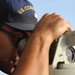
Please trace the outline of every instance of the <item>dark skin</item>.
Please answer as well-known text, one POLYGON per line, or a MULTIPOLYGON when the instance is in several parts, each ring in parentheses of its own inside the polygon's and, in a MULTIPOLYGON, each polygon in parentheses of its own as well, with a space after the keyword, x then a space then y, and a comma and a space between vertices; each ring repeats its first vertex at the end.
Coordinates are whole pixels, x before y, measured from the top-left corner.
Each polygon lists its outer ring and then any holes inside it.
MULTIPOLYGON (((4 71, 4 72, 11 73, 13 72, 14 71, 14 73, 12 74, 15 75, 49 75, 49 63, 48 65, 49 59, 48 55, 49 53, 49 49, 53 41, 58 38, 63 34, 67 31, 65 30, 71 29, 71 27, 69 23, 64 20, 61 16, 55 13, 51 14, 48 14, 48 13, 44 15, 41 19, 36 25, 31 36, 30 37, 25 47, 24 51, 21 56, 19 63, 16 68, 15 71, 14 70, 14 65, 15 62, 13 60, 17 59, 15 58, 19 56, 18 52, 19 50, 17 46, 16 48, 15 41, 11 36, 10 36, 1 31, 0 32, 0 58, 1 62, 5 62, 1 65, 3 65, 2 67, 4 71), (4 64, 7 66, 10 66, 5 68, 4 65, 4 64)), ((3 28, 12 33, 18 36, 22 37, 23 35, 23 34, 19 32, 15 32, 11 27, 4 25, 3 28)), ((27 31, 26 33, 28 33, 27 31)))
MULTIPOLYGON (((11 36, 7 34, 2 31, 0 31, 0 40, 1 38, 0 43, 0 69, 5 72, 10 74, 11 73, 14 71, 14 65, 17 61, 17 59, 18 61, 20 56, 19 53, 20 51, 18 47, 17 47, 15 43, 16 39, 15 41, 11 36)), ((19 37, 23 37, 24 34, 21 32, 16 32, 13 30, 15 29, 9 26, 4 24, 2 28, 13 34, 14 34, 19 37)), ((30 33, 28 32, 25 32, 29 37, 30 33)))
POLYGON ((49 71, 50 70, 51 70, 49 67, 49 59, 48 55, 49 57, 49 52, 51 45, 54 40, 58 38, 63 34, 69 29, 71 29, 71 28, 70 24, 66 21, 59 15, 55 13, 51 14, 48 14, 48 13, 44 15, 41 19, 36 25, 31 36, 28 41, 25 47, 24 52, 23 52, 18 65, 17 66, 17 67, 14 73, 12 74, 15 75, 51 75, 49 71))

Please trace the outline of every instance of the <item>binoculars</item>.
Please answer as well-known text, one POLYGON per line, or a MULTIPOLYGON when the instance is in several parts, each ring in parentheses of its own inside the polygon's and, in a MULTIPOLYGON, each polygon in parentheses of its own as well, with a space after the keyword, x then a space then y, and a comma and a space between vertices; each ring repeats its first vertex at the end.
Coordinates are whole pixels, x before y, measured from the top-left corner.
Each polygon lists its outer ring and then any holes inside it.
POLYGON ((75 31, 69 31, 67 32, 58 39, 57 39, 55 43, 56 43, 54 47, 52 48, 51 49, 55 48, 53 49, 55 50, 50 50, 51 52, 50 53, 50 57, 52 58, 48 58, 51 60, 50 66, 49 64, 50 70, 50 75, 75 75, 75 31), (53 53, 53 56, 51 56, 51 53, 53 53))

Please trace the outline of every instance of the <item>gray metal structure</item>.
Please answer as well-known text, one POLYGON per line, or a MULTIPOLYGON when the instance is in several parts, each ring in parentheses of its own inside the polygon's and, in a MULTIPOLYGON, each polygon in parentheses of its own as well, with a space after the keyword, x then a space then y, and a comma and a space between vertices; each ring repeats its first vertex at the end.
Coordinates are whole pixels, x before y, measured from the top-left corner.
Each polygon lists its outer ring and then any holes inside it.
POLYGON ((49 64, 50 71, 50 75, 75 75, 75 31, 70 31, 66 32, 63 36, 60 37, 57 45, 56 51, 54 57, 53 62, 50 66, 49 64))

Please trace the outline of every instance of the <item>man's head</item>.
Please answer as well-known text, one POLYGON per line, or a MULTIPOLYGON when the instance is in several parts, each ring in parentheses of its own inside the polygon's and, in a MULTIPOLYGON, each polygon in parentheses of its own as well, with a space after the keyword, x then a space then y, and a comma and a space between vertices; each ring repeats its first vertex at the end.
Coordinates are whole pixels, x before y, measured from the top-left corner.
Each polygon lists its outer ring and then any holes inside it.
POLYGON ((15 43, 16 41, 16 39, 13 39, 11 35, 12 34, 13 35, 14 33, 14 35, 22 38, 23 37, 29 32, 27 31, 31 31, 33 30, 35 25, 37 22, 37 20, 33 5, 27 0, 0 0, 0 11, 1 9, 0 14, 0 69, 5 72, 8 73, 12 72, 14 70, 13 66, 14 68, 14 64, 17 59, 19 59, 19 53, 20 55, 19 51, 20 51, 18 47, 17 47, 15 43), (8 34, 8 32, 11 33, 11 34, 8 34), (5 30, 2 30, 3 29, 5 30))

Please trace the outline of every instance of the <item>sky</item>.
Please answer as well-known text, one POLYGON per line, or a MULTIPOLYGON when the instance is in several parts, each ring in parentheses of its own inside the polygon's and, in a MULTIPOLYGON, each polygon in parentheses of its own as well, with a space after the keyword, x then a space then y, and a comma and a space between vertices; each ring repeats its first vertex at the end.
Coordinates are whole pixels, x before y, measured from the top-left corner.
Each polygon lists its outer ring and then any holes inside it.
MULTIPOLYGON (((38 22, 40 20, 42 16, 46 13, 50 13, 51 14, 55 12, 60 15, 68 22, 71 24, 73 32, 75 29, 75 0, 29 0, 31 3, 32 1, 32 3, 34 6, 38 19, 38 22)), ((5 74, 1 72, 0 71, 0 75, 7 75, 5 74)))
POLYGON ((51 14, 55 12, 60 15, 67 21, 71 24, 73 30, 75 30, 75 25, 74 27, 75 23, 75 0, 30 0, 33 4, 35 8, 36 14, 37 12, 38 19, 39 21, 41 17, 46 13, 50 13, 51 14))

